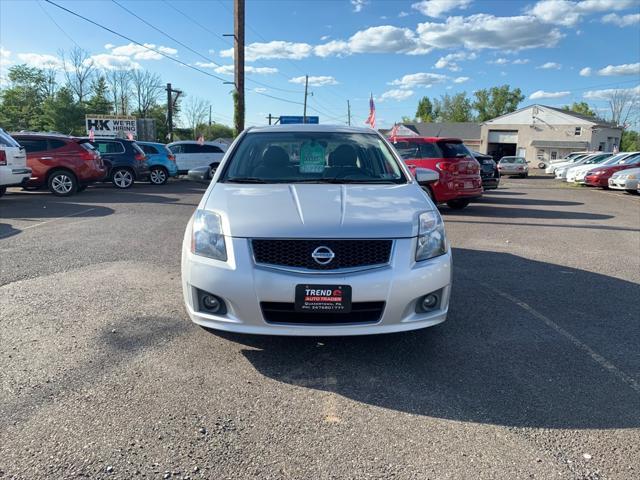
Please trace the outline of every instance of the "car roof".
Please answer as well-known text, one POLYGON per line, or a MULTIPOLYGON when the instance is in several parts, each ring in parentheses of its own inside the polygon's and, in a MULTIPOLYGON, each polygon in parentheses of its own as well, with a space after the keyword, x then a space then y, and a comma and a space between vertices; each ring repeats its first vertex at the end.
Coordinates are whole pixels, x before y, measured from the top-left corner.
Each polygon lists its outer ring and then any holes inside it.
POLYGON ((211 145, 220 146, 220 145, 227 146, 227 145, 220 142, 210 141, 199 142, 196 140, 182 140, 178 141, 172 142, 166 145, 169 146, 171 145, 188 144, 211 145))
POLYGON ((246 130, 246 133, 282 132, 302 132, 347 133, 354 133, 377 134, 376 130, 366 127, 359 127, 343 125, 323 124, 286 124, 282 125, 277 125, 253 127, 246 130))
POLYGON ((145 145, 160 146, 164 146, 166 145, 160 142, 142 141, 136 141, 136 143, 145 145))
POLYGON ((413 141, 417 143, 425 143, 448 142, 463 143, 462 139, 454 137, 432 137, 410 136, 396 136, 391 138, 395 140, 406 141, 413 141))

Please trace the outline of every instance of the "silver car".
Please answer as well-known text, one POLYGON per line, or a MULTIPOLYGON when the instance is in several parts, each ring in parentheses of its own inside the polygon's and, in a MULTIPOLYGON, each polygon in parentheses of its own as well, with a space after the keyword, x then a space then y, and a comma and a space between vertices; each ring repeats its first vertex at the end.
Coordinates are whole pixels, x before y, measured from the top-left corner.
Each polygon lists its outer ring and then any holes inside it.
POLYGON ((446 319, 451 288, 451 254, 440 213, 419 185, 439 180, 437 172, 417 168, 415 180, 391 145, 375 130, 340 126, 312 125, 287 125, 247 129, 230 148, 187 226, 182 247, 182 283, 185 303, 191 319, 202 327, 244 333, 280 335, 356 335, 405 331, 437 325, 446 319))
POLYGON ((528 177, 528 163, 523 157, 509 156, 505 156, 500 159, 498 165, 498 169, 501 175, 518 175, 523 178, 528 177))

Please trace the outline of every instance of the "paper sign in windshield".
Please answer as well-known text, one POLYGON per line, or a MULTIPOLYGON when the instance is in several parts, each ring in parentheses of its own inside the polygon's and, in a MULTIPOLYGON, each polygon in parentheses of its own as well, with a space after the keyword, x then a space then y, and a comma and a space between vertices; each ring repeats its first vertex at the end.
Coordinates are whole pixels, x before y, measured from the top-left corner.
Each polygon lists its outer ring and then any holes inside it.
POLYGON ((300 173, 323 173, 325 166, 325 150, 321 143, 315 142, 308 142, 302 145, 300 153, 300 165, 299 169, 300 173))

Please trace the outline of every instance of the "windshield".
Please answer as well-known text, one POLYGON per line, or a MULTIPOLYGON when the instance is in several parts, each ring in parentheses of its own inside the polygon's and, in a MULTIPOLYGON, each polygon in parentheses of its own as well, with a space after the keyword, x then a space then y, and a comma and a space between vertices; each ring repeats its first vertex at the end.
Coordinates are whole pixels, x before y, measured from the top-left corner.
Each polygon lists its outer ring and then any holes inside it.
POLYGON ((9 147, 16 147, 20 148, 20 147, 19 143, 8 134, 1 129, 0 130, 0 146, 9 147))
POLYGON ((265 132, 247 134, 242 140, 230 159, 220 181, 230 183, 405 183, 406 179, 397 161, 383 140, 377 134, 325 132, 265 132))
POLYGON ((636 155, 632 155, 618 162, 619 165, 624 165, 633 164, 638 161, 639 157, 640 159, 640 154, 634 154, 636 155))
POLYGON ((521 157, 503 157, 500 161, 500 163, 511 163, 520 164, 525 163, 525 159, 521 157))
POLYGON ((447 141, 429 142, 402 140, 392 144, 404 160, 416 159, 437 158, 448 158, 452 159, 472 156, 471 152, 468 150, 464 144, 458 141, 447 141))

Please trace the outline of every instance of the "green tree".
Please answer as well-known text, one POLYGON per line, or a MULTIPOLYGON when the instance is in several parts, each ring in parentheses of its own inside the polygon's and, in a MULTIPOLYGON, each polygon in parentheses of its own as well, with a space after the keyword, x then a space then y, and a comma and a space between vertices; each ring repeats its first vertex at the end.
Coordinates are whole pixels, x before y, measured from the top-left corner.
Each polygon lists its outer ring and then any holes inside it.
POLYGON ((595 118, 596 114, 590 107, 587 102, 575 102, 571 105, 566 105, 562 107, 564 110, 568 110, 584 115, 595 118))
POLYGON ((104 76, 100 76, 92 83, 91 90, 91 96, 86 105, 86 111, 90 114, 110 114, 112 111, 112 103, 109 99, 108 94, 108 86, 104 76))
POLYGON ((155 122, 156 136, 156 140, 163 143, 167 143, 168 141, 167 111, 166 105, 155 105, 151 106, 147 113, 147 118, 152 118, 155 122))
POLYGON ((636 151, 640 151, 640 136, 639 132, 631 130, 622 131, 622 135, 620 145, 620 151, 627 152, 636 151))
POLYGON ((447 94, 440 97, 440 99, 434 101, 433 109, 436 114, 437 121, 442 122, 468 122, 472 120, 472 107, 470 99, 467 96, 465 91, 451 96, 447 94))
POLYGON ((84 120, 85 110, 82 104, 74 101, 74 95, 71 89, 67 87, 62 87, 56 93, 54 97, 47 98, 43 105, 43 109, 42 122, 45 129, 51 131, 56 131, 64 134, 81 135, 85 134, 84 127, 84 120))
POLYGON ((472 106, 477 113, 476 119, 481 122, 512 112, 516 110, 519 104, 525 98, 520 89, 515 87, 512 91, 510 85, 501 85, 503 86, 479 90, 474 93, 475 99, 472 106))
POLYGON ((416 114, 416 118, 425 123, 430 123, 434 121, 434 116, 433 105, 429 98, 426 96, 419 100, 417 109, 416 114))
POLYGON ((0 92, 0 123, 6 130, 38 130, 42 128, 42 110, 44 101, 48 94, 48 80, 43 70, 25 65, 17 65, 10 68, 8 74, 9 86, 0 92))
POLYGON ((414 119, 410 117, 406 116, 402 116, 401 121, 403 123, 415 123, 417 119, 414 119))
POLYGON ((217 138, 233 138, 235 137, 233 128, 223 124, 216 123, 211 125, 203 124, 199 125, 196 130, 203 135, 206 140, 214 140, 217 138))

